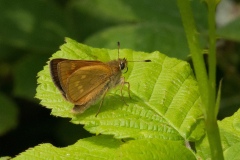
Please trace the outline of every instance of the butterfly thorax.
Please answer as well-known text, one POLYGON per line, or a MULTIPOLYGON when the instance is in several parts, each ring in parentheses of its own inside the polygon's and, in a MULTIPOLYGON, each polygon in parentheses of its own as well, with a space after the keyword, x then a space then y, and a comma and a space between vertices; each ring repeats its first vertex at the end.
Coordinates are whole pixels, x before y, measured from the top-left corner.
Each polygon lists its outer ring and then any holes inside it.
POLYGON ((121 83, 121 81, 122 71, 126 69, 127 67, 127 61, 124 57, 124 59, 120 59, 111 61, 107 63, 110 67, 112 71, 112 74, 110 78, 111 79, 110 81, 110 85, 109 83, 110 88, 114 87, 120 83, 121 83))

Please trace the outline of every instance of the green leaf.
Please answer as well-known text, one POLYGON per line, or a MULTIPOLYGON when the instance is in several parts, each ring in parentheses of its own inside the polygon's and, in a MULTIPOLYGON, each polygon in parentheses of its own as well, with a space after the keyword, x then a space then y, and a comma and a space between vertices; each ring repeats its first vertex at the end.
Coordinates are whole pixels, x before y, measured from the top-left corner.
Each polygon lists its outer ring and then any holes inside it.
POLYGON ((175 26, 164 23, 148 22, 150 23, 143 23, 124 25, 119 26, 110 28, 98 33, 93 35, 93 36, 86 39, 85 43, 93 46, 111 48, 115 48, 116 46, 115 41, 125 42, 121 44, 123 48, 131 48, 136 50, 140 50, 148 52, 151 52, 156 50, 160 50, 164 53, 171 57, 174 57, 184 59, 189 56, 189 52, 186 39, 185 34, 181 26, 175 26))
POLYGON ((115 156, 114 154, 116 150, 122 143, 120 140, 113 139, 111 136, 97 136, 95 137, 87 138, 80 140, 74 144, 67 147, 62 148, 58 148, 50 144, 42 144, 36 147, 30 149, 22 153, 18 156, 12 159, 15 160, 30 160, 35 159, 33 160, 52 159, 66 159, 70 160, 75 159, 73 160, 82 159, 94 159, 98 160, 105 159, 110 159, 115 156))
POLYGON ((117 157, 116 159, 130 159, 128 160, 136 159, 140 160, 155 159, 164 159, 168 160, 172 159, 185 160, 196 160, 195 155, 182 144, 178 142, 172 142, 163 140, 155 139, 141 139, 139 140, 129 141, 129 142, 122 145, 116 153, 117 157))
MULTIPOLYGON (((117 0, 113 1, 109 0, 94 0, 90 1, 86 0, 79 1, 70 1, 70 11, 75 10, 75 17, 77 11, 79 15, 85 13, 89 18, 93 18, 96 20, 100 20, 104 22, 113 23, 125 23, 154 22, 160 22, 167 23, 173 26, 177 25, 178 26, 182 26, 178 8, 177 7, 176 2, 172 0, 166 1, 153 0, 149 1, 141 1, 135 0, 127 1, 117 0)), ((192 1, 191 3, 195 11, 195 17, 199 23, 199 28, 206 28, 207 23, 206 22, 206 10, 207 12, 206 6, 204 6, 202 2, 198 1, 192 1)), ((86 22, 83 18, 80 22, 86 22)), ((100 26, 97 22, 94 26, 100 26)), ((91 22, 94 19, 90 19, 91 22)), ((84 26, 89 24, 83 24, 84 26)), ((79 28, 81 29, 81 25, 79 28)), ((78 21, 80 20, 75 20, 78 21)))
POLYGON ((72 6, 76 7, 78 10, 90 15, 93 17, 97 17, 101 19, 106 19, 110 20, 127 22, 146 21, 159 21, 160 18, 163 21, 170 21, 174 22, 178 21, 179 24, 181 21, 179 17, 177 8, 176 4, 172 1, 160 1, 156 0, 148 1, 141 1, 135 0, 127 1, 115 0, 114 2, 109 0, 95 0, 91 1, 83 0, 81 1, 73 1, 73 2, 72 6), (147 10, 147 13, 142 11, 147 10), (160 6, 165 6, 163 7, 158 7, 160 6), (108 2, 112 2, 111 4, 108 2))
MULTIPOLYGON (((239 138, 240 132, 240 110, 238 110, 233 116, 229 117, 226 118, 221 121, 218 122, 220 133, 224 155, 225 159, 229 159, 229 160, 234 158, 239 159, 240 147, 239 148, 240 140, 240 136, 239 138)), ((206 159, 210 158, 211 154, 210 155, 209 144, 207 138, 207 136, 205 136, 202 141, 198 142, 196 146, 198 155, 204 159, 206 159)))
POLYGON ((39 54, 32 54, 30 55, 24 56, 24 58, 15 65, 14 68, 13 72, 14 74, 14 80, 15 84, 14 89, 14 94, 17 96, 27 98, 30 100, 33 100, 33 98, 36 93, 36 92, 35 88, 37 87, 36 82, 36 75, 38 71, 42 68, 42 66, 47 59, 47 56, 49 55, 39 54))
MULTIPOLYGON (((41 100, 41 104, 52 110, 52 115, 72 118, 72 122, 78 124, 84 124, 86 129, 92 133, 111 134, 118 138, 157 138, 177 141, 190 140, 196 140, 202 137, 204 133, 202 114, 200 107, 201 103, 199 95, 197 83, 194 77, 191 69, 188 63, 172 58, 170 58, 158 52, 148 53, 134 51, 127 49, 120 50, 120 57, 126 57, 129 61, 134 60, 152 59, 151 63, 135 62, 136 63, 128 62, 128 72, 124 74, 125 80, 131 84, 130 90, 132 99, 128 98, 127 87, 123 99, 127 102, 128 107, 121 99, 119 90, 113 89, 110 93, 106 95, 105 99, 98 117, 95 117, 99 104, 94 105, 80 115, 75 115, 70 112, 74 105, 66 101, 58 90, 54 85, 51 79, 48 65, 45 66, 43 70, 38 73, 38 84, 36 97, 41 100)), ((61 50, 53 54, 52 58, 85 59, 97 59, 103 61, 109 61, 117 58, 118 49, 112 50, 93 48, 79 43, 68 38, 65 45, 61 46, 61 50)))
MULTIPOLYGON (((172 57, 183 59, 187 59, 190 54, 184 32, 178 8, 177 7, 175 1, 158 1, 160 0, 143 1, 133 0, 129 1, 115 0, 114 2, 110 0, 93 0, 91 1, 85 0, 79 1, 71 1, 69 11, 71 14, 69 19, 75 19, 73 28, 77 31, 75 36, 79 35, 78 39, 84 40, 84 43, 99 48, 116 48, 115 42, 118 41, 122 42, 122 48, 130 48, 134 50, 140 50, 146 52, 151 52, 157 50, 172 57)), ((206 5, 205 7, 201 1, 190 1, 195 11, 194 15, 198 24, 199 31, 205 33, 207 24, 206 17, 206 5)), ((206 39, 204 35, 201 39, 204 47, 206 45, 206 39)))
POLYGON ((12 158, 8 156, 4 156, 6 157, 0 157, 0 160, 10 160, 12 158))
POLYGON ((222 38, 230 40, 237 41, 239 42, 240 40, 240 30, 239 32, 240 24, 240 18, 237 19, 231 22, 225 26, 222 27, 217 30, 218 37, 219 35, 222 38))
POLYGON ((14 160, 20 160, 25 159, 23 160, 32 159, 36 160, 45 159, 66 159, 70 160, 75 159, 122 159, 137 159, 141 160, 150 159, 175 159, 184 160, 188 159, 189 160, 196 159, 193 153, 189 150, 181 143, 177 142, 167 141, 156 139, 148 139, 132 140, 125 143, 119 140, 114 139, 110 136, 100 135, 102 136, 97 136, 80 140, 74 144, 67 147, 61 148, 54 147, 50 144, 42 144, 33 148, 29 149, 13 159, 14 160))
POLYGON ((6 133, 8 131, 14 128, 17 124, 18 112, 16 104, 8 97, 5 95, 1 93, 0 94, 0 135, 2 135, 6 133))
POLYGON ((12 1, 4 0, 0 0, 0 14, 2 15, 0 18, 0 23, 5 25, 0 25, 0 41, 9 44, 16 47, 20 47, 30 49, 36 49, 40 51, 51 51, 55 50, 57 46, 61 43, 62 38, 67 35, 66 24, 64 20, 64 16, 56 4, 51 1, 47 1, 37 0, 33 1, 25 0, 20 1, 16 0, 10 0, 12 1))
POLYGON ((240 146, 240 142, 239 142, 235 144, 230 147, 231 148, 226 149, 225 153, 224 151, 225 160, 239 160, 240 158, 240 148, 239 150, 240 146))

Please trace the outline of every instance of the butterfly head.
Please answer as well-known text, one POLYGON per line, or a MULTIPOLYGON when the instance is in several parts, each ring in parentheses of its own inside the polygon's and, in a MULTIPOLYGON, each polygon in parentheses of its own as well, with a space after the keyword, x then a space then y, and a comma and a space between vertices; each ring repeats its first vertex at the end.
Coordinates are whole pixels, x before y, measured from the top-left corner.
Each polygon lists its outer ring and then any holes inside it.
POLYGON ((121 71, 126 69, 125 73, 128 71, 127 62, 126 58, 122 58, 124 59, 119 59, 119 67, 121 71))

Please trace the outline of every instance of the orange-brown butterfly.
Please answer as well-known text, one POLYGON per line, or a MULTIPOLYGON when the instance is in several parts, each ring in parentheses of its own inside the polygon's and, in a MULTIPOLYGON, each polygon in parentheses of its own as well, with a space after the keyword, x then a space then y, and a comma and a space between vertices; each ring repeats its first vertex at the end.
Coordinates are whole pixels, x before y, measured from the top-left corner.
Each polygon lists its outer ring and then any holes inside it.
MULTIPOLYGON (((105 96, 108 91, 118 85, 121 85, 121 95, 123 98, 122 89, 125 83, 128 85, 128 92, 130 97, 130 91, 129 93, 130 86, 129 82, 124 81, 126 80, 122 76, 122 70, 127 69, 127 62, 128 62, 125 58, 121 59, 113 60, 105 63, 100 61, 92 60, 76 60, 62 59, 52 59, 50 62, 50 70, 52 79, 57 88, 59 89, 65 99, 75 105, 73 109, 73 113, 82 113, 99 99, 102 97, 102 100, 99 107, 98 111, 96 114, 97 117, 103 102, 105 96)), ((118 41, 118 58, 119 56, 119 48, 120 44, 118 41)), ((152 60, 144 60, 143 62, 149 62, 152 60)))

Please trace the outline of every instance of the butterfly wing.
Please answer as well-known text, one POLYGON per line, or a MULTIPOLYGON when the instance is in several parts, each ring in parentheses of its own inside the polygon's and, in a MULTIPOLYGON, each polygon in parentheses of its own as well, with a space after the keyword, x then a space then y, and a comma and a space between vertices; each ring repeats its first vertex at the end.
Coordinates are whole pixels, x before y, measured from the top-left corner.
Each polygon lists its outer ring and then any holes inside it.
POLYGON ((52 76, 54 81, 55 81, 55 85, 59 88, 64 92, 66 91, 66 83, 69 76, 77 70, 83 67, 94 65, 98 65, 104 63, 100 61, 93 61, 77 60, 59 59, 54 59, 50 61, 50 67, 52 76))
POLYGON ((103 92, 107 89, 107 84, 109 83, 111 74, 111 69, 107 64, 103 63, 99 65, 96 65, 84 67, 83 67, 77 70, 68 78, 67 83, 67 97, 69 101, 75 104, 81 105, 85 105, 87 103, 92 103, 101 96, 103 92))
POLYGON ((56 87, 61 91, 62 95, 66 98, 64 92, 64 91, 61 85, 58 72, 58 64, 61 62, 67 60, 65 59, 55 59, 51 60, 49 64, 50 68, 50 71, 52 79, 56 87))

